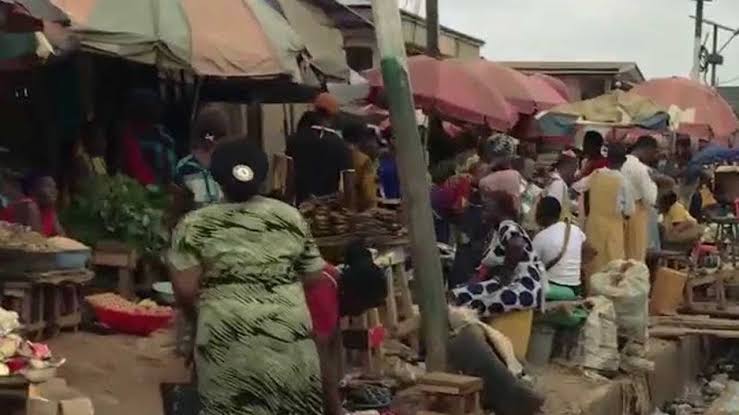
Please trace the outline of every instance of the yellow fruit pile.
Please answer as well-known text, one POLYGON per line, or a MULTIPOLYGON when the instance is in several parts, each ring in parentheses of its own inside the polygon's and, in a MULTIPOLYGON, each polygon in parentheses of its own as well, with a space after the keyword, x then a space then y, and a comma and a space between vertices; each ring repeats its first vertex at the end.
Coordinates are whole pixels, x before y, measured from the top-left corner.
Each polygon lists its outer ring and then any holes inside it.
POLYGON ((132 302, 114 293, 103 293, 86 297, 86 299, 92 306, 131 314, 145 316, 166 316, 171 315, 173 311, 171 307, 161 306, 150 300, 144 300, 138 303, 132 302))

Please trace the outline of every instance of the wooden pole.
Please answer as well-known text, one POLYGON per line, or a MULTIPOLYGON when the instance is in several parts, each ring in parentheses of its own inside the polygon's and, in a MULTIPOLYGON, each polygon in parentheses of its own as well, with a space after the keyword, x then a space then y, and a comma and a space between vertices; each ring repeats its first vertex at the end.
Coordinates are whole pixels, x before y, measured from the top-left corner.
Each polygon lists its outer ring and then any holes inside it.
POLYGON ((425 340, 427 369, 431 371, 443 371, 446 367, 446 346, 448 338, 448 318, 441 267, 434 230, 429 191, 430 183, 427 177, 422 146, 417 126, 406 63, 406 55, 403 40, 400 11, 396 0, 373 0, 372 4, 376 34, 381 56, 381 66, 386 94, 389 106, 393 131, 396 138, 397 160, 401 184, 402 198, 408 219, 415 279, 421 315, 421 325, 425 340))
POLYGON ((436 58, 441 57, 439 42, 440 28, 438 6, 438 0, 426 0, 426 20, 427 36, 426 55, 436 58))

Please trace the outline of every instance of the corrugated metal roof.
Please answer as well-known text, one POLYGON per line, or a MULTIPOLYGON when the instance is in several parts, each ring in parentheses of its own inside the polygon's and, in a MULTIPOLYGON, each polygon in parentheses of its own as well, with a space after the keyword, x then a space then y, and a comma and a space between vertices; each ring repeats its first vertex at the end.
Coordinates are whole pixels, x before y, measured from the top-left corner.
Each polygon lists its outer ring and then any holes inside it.
POLYGON ((718 91, 727 101, 733 108, 735 112, 739 115, 739 86, 731 86, 727 87, 718 87, 718 91))
POLYGON ((581 74, 589 74, 598 73, 611 74, 628 73, 635 77, 634 81, 641 82, 645 79, 636 62, 602 61, 504 61, 499 63, 522 71, 541 72, 554 75, 581 74))

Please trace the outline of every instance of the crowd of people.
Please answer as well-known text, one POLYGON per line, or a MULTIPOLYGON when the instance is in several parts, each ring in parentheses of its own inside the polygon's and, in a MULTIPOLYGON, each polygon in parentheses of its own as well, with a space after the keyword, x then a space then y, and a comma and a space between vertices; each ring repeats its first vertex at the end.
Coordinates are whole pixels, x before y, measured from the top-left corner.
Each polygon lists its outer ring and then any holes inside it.
MULTIPOLYGON (((255 143, 230 135, 228 117, 219 107, 206 105, 198 111, 191 133, 188 154, 176 162, 174 141, 159 121, 159 102, 152 92, 136 91, 131 97, 121 129, 118 158, 105 157, 107 144, 93 125, 74 150, 74 170, 79 177, 109 174, 111 163, 144 186, 159 186, 172 190, 175 216, 167 260, 177 301, 196 329, 192 347, 199 391, 205 414, 248 413, 341 414, 338 321, 342 315, 356 315, 383 302, 386 295, 384 277, 366 248, 357 243, 348 248, 343 271, 324 261, 305 221, 293 205, 262 195, 269 168, 267 156, 255 143)), ((538 309, 549 299, 574 299, 587 295, 587 278, 618 258, 645 262, 649 252, 668 245, 688 250, 704 231, 698 220, 720 206, 711 190, 710 176, 691 173, 679 184, 673 178, 690 170, 690 151, 680 141, 676 157, 663 157, 665 150, 653 136, 642 136, 628 148, 618 143, 607 144, 601 134, 590 130, 583 138, 582 150, 567 147, 550 166, 536 163, 536 150, 507 135, 475 130, 454 138, 433 136, 444 129, 431 129, 429 140, 443 151, 430 154, 429 185, 437 241, 454 247, 454 262, 444 275, 452 304, 473 309, 482 319, 517 310, 538 309)), ((295 205, 311 198, 333 195, 342 189, 342 172, 353 169, 357 211, 366 210, 401 198, 391 130, 382 132, 359 123, 338 123, 339 104, 331 95, 321 93, 286 142, 286 154, 294 160, 295 205)), ((59 190, 50 174, 37 172, 22 178, 6 173, 3 182, 1 220, 25 224, 47 236, 65 234, 56 212, 59 190)))

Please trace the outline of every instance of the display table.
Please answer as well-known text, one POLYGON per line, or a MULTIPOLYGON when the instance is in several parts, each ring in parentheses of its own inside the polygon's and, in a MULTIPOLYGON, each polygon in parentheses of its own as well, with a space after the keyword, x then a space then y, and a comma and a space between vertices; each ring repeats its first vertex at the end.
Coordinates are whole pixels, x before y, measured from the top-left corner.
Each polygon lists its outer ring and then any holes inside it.
POLYGON ((54 336, 62 329, 66 328, 77 329, 81 321, 81 287, 94 278, 94 273, 86 268, 77 270, 59 270, 40 272, 12 273, 0 272, 0 302, 3 308, 17 312, 27 337, 32 340, 37 340, 43 337, 44 333, 54 336))

